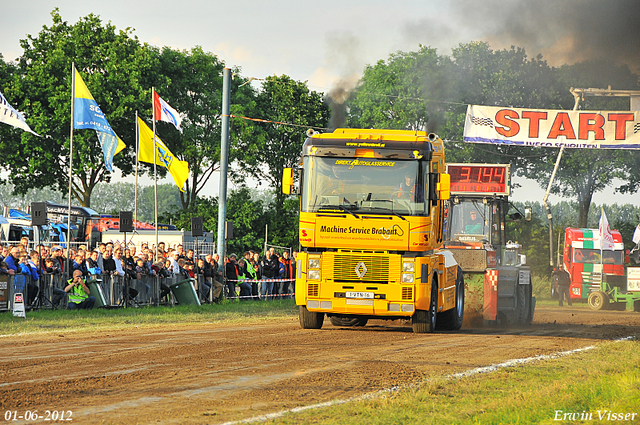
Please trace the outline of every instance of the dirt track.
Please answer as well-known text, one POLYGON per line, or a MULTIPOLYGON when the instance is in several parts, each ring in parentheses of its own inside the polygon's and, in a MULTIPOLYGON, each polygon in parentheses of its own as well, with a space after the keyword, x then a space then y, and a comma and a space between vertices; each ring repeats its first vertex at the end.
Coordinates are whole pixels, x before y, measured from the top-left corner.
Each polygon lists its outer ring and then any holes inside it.
POLYGON ((322 330, 302 330, 295 319, 278 321, 268 325, 223 326, 219 325, 168 326, 136 329, 122 333, 55 333, 0 338, 0 412, 36 410, 42 415, 47 410, 72 411, 74 423, 215 423, 248 418, 289 408, 359 395, 399 384, 406 384, 432 375, 460 371, 505 360, 566 350, 591 345, 600 340, 640 334, 640 312, 593 312, 582 307, 537 307, 533 325, 526 329, 464 328, 458 333, 413 334, 410 327, 393 323, 372 321, 364 328, 336 328, 326 321, 322 330))

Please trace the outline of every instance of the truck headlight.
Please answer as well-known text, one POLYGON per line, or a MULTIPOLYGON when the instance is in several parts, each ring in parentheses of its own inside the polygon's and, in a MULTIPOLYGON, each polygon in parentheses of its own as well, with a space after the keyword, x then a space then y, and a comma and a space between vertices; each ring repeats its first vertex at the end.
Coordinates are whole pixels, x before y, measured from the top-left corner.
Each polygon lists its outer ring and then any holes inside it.
POLYGON ((414 263, 412 262, 403 262, 403 272, 407 272, 414 273, 415 269, 414 268, 414 263))
POLYGON ((405 283, 413 283, 414 281, 414 274, 412 273, 403 273, 402 276, 402 282, 405 283))
POLYGON ((320 267, 320 259, 318 258, 310 258, 308 261, 308 268, 311 269, 319 269, 320 267))
POLYGON ((311 280, 320 280, 320 271, 318 270, 309 270, 308 273, 308 279, 311 280))

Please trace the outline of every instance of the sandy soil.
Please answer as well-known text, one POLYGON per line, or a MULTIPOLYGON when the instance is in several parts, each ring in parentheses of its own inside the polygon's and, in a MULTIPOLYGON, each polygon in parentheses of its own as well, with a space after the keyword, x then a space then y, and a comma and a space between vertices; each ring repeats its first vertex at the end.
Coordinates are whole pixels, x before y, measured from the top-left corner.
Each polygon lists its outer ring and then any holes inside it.
POLYGON ((350 397, 401 384, 407 384, 434 375, 461 371, 506 360, 584 347, 605 340, 640 334, 640 313, 611 311, 595 312, 579 306, 559 308, 538 306, 532 326, 520 329, 465 328, 455 333, 413 334, 410 327, 395 322, 371 321, 365 328, 337 328, 326 321, 322 330, 301 330, 296 319, 275 321, 267 325, 221 325, 205 324, 134 329, 123 332, 52 333, 0 338, 0 415, 9 410, 21 415, 26 411, 72 411, 73 423, 217 423, 248 418, 289 408, 350 397))

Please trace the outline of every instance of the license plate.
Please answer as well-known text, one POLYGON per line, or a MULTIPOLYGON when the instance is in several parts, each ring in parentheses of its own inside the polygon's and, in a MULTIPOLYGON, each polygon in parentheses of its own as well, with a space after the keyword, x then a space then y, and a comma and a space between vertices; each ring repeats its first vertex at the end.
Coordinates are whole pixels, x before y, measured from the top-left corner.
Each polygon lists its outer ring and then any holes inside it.
POLYGON ((347 292, 346 293, 346 298, 368 299, 373 299, 374 297, 374 293, 372 292, 355 292, 349 291, 347 292))

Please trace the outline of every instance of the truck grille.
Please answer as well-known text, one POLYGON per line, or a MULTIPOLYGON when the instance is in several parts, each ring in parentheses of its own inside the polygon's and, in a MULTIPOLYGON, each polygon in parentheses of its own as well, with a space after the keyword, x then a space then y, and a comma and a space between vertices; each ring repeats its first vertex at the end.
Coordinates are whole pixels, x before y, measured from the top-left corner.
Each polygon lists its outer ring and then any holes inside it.
POLYGON ((317 284, 309 284, 308 287, 308 296, 311 297, 318 297, 319 295, 319 285, 317 284))
POLYGON ((413 299, 413 288, 408 286, 404 286, 403 288, 402 286, 402 300, 405 301, 412 301, 413 299))
POLYGON ((390 268, 390 260, 389 256, 378 256, 362 254, 354 254, 330 253, 328 257, 323 263, 328 266, 326 272, 323 268, 323 272, 328 278, 332 278, 336 282, 349 282, 380 283, 385 284, 389 282, 390 268), (334 256, 332 262, 330 256, 334 256), (363 268, 360 263, 364 264, 363 268))

